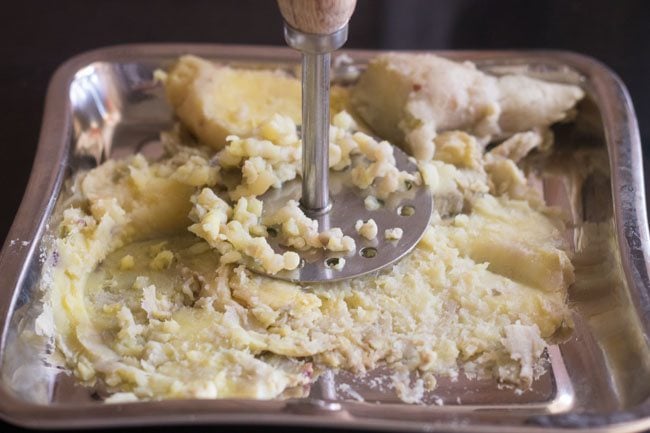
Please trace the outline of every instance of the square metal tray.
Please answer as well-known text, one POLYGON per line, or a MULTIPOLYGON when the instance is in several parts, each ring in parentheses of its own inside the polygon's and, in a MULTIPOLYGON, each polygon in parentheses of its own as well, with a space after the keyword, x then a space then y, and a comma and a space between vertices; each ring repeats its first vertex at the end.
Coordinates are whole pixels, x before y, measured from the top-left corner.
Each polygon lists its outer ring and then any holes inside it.
MULTIPOLYGON (((160 86, 153 81, 152 71, 169 66, 179 55, 190 53, 235 65, 293 68, 299 61, 297 53, 285 48, 207 45, 127 45, 96 50, 74 57, 59 68, 50 83, 38 150, 25 196, 0 256, 0 416, 11 423, 38 428, 57 428, 176 424, 267 424, 410 431, 531 431, 596 429, 603 431, 640 431, 650 428, 650 308, 649 249, 640 141, 635 116, 627 91, 615 75, 595 60, 567 52, 439 52, 452 59, 473 61, 482 69, 495 74, 515 71, 551 81, 579 83, 589 95, 580 105, 575 123, 556 128, 556 149, 552 156, 529 162, 537 167, 537 181, 548 203, 563 207, 574 220, 567 233, 575 248, 576 283, 568 291, 574 313, 576 327, 569 341, 548 349, 549 369, 528 392, 520 393, 498 387, 495 381, 442 380, 423 406, 403 404, 391 390, 376 390, 346 372, 327 372, 312 388, 308 398, 266 401, 246 400, 175 400, 105 405, 93 390, 77 385, 71 375, 43 363, 44 352, 53 349, 33 343, 34 322, 40 310, 39 285, 51 218, 65 197, 65 182, 80 169, 93 167, 107 158, 118 158, 135 152, 156 153, 159 132, 174 122, 160 86), (350 389, 365 398, 356 402, 350 389)), ((360 68, 379 52, 346 51, 360 68)), ((333 74, 345 78, 345 69, 333 74)))

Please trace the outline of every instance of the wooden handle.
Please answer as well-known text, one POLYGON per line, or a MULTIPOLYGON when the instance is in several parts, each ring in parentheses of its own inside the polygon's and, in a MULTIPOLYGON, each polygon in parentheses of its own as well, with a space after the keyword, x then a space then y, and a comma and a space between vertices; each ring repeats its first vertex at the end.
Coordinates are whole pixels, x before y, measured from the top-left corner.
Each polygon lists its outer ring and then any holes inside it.
POLYGON ((347 24, 354 10, 356 4, 356 0, 277 0, 280 11, 284 19, 291 27, 304 33, 317 34, 324 35, 333 33, 347 24))

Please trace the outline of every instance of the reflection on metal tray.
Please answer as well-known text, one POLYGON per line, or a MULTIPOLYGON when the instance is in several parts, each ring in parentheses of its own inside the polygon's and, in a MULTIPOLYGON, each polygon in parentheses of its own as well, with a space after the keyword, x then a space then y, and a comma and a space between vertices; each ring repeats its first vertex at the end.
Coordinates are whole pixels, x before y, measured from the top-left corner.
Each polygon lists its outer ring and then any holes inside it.
MULTIPOLYGON (((191 400, 109 404, 101 402, 101 390, 82 387, 63 371, 45 365, 41 359, 48 347, 37 348, 30 341, 39 307, 39 280, 42 268, 41 250, 46 244, 51 217, 63 198, 63 183, 79 169, 91 167, 108 158, 118 158, 140 151, 154 157, 159 153, 158 133, 171 125, 172 115, 160 88, 152 79, 152 70, 168 66, 181 54, 190 53, 233 64, 293 68, 298 59, 294 51, 279 48, 206 45, 131 45, 98 50, 71 59, 58 70, 50 85, 38 151, 27 192, 0 256, 0 331, 0 416, 19 425, 38 427, 65 427, 195 423, 270 424, 408 430, 505 431, 596 427, 617 432, 650 429, 650 282, 648 276, 648 236, 638 131, 632 106, 624 87, 610 71, 590 58, 563 52, 447 52, 442 55, 476 62, 480 68, 495 74, 515 71, 552 81, 581 84, 589 96, 579 107, 576 123, 555 128, 557 147, 553 155, 527 159, 529 174, 543 191, 547 202, 565 209, 574 221, 567 233, 575 249, 576 282, 568 293, 575 312, 576 329, 568 342, 548 349, 550 367, 529 392, 518 394, 491 381, 441 379, 437 390, 426 397, 427 405, 405 405, 391 391, 368 387, 369 381, 384 374, 378 370, 361 379, 345 372, 324 374, 306 398, 265 401, 237 400, 191 400)), ((347 51, 360 67, 377 52, 347 51)), ((351 70, 344 65, 334 75, 344 80, 351 70)))

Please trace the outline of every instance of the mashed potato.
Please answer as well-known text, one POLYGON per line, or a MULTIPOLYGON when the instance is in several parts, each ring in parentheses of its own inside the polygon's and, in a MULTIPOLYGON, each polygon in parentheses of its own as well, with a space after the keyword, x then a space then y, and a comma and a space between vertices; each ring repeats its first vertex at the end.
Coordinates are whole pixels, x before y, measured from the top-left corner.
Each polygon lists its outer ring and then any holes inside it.
MULTIPOLYGON (((170 100, 182 124, 198 137, 199 145, 185 142, 179 134, 164 133, 169 155, 155 163, 137 155, 121 161, 109 161, 76 177, 70 206, 63 213, 49 261, 52 278, 46 289, 46 304, 53 317, 56 346, 75 375, 88 386, 100 381, 120 400, 175 398, 273 398, 303 393, 325 368, 342 369, 360 373, 385 365, 400 375, 417 374, 421 386, 433 390, 436 376, 496 377, 500 381, 526 389, 540 372, 543 348, 571 323, 565 296, 573 277, 562 221, 546 208, 515 162, 549 139, 545 128, 572 108, 582 91, 570 86, 559 92, 538 91, 552 85, 517 76, 502 82, 465 64, 455 64, 433 56, 401 56, 376 59, 354 90, 353 107, 381 137, 408 143, 418 159, 419 173, 401 173, 393 167, 390 145, 367 134, 347 111, 338 110, 332 121, 332 170, 349 169, 360 187, 372 185, 387 196, 405 180, 424 182, 431 190, 437 206, 428 230, 410 255, 379 273, 342 282, 301 286, 252 272, 251 267, 291 269, 298 265, 296 253, 276 254, 265 240, 270 226, 278 227, 282 241, 297 251, 307 248, 346 249, 345 233, 320 233, 291 202, 277 214, 265 215, 262 194, 300 175, 300 147, 295 125, 300 123, 299 82, 278 72, 237 70, 214 65, 194 57, 183 57, 168 74, 161 74, 170 100), (369 97, 396 60, 413 65, 414 71, 398 69, 400 87, 417 91, 448 85, 452 95, 463 92, 478 97, 441 108, 434 89, 419 103, 419 115, 431 116, 427 141, 409 141, 411 130, 400 113, 413 97, 400 94, 369 97), (497 129, 512 136, 486 153, 480 142, 497 129), (551 108, 562 113, 519 117, 520 105, 551 108), (508 96, 514 79, 523 91, 515 98, 508 96)), ((370 240, 378 235, 374 221, 359 221, 358 228, 370 240)), ((381 197, 369 196, 367 206, 380 205, 381 197)), ((405 402, 419 401, 403 392, 405 402)))

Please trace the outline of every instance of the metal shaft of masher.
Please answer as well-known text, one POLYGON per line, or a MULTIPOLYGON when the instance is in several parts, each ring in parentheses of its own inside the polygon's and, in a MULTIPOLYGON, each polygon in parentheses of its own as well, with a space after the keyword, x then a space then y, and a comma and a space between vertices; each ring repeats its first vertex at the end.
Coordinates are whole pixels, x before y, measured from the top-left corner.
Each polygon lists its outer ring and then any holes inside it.
POLYGON ((329 118, 330 66, 331 52, 341 47, 347 39, 348 28, 346 24, 331 33, 323 34, 306 33, 295 29, 285 23, 285 39, 290 46, 301 51, 302 55, 302 123, 301 127, 302 145, 302 162, 303 172, 301 205, 306 212, 312 216, 317 216, 326 213, 331 207, 329 192, 329 118))
POLYGON ((302 168, 303 168, 301 205, 310 214, 320 214, 328 211, 330 207, 329 186, 329 87, 330 53, 315 53, 303 52, 302 59, 302 168))
POLYGON ((343 45, 347 39, 348 29, 348 22, 355 8, 356 0, 278 0, 278 6, 285 22, 284 31, 285 39, 288 45, 302 52, 302 124, 301 129, 303 154, 302 159, 303 173, 301 205, 306 212, 312 216, 324 215, 331 207, 329 192, 329 87, 330 53, 343 45))

